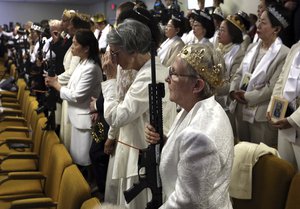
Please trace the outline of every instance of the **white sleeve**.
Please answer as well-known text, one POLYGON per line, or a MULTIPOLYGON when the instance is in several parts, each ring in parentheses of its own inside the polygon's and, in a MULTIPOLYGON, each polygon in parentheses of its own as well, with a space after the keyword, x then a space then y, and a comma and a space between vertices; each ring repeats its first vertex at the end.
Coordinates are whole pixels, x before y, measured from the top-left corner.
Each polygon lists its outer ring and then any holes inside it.
POLYGON ((116 128, 119 128, 131 122, 141 116, 145 112, 149 109, 148 86, 149 81, 150 83, 150 76, 143 76, 145 77, 140 76, 140 78, 135 80, 127 92, 122 102, 118 101, 116 93, 116 79, 113 79, 102 82, 102 88, 104 100, 104 116, 108 124, 116 128))
POLYGON ((218 176, 216 171, 220 171, 221 167, 216 147, 211 139, 199 132, 188 128, 178 136, 179 140, 179 160, 177 168, 178 176, 175 185, 175 189, 174 191, 160 208, 161 209, 204 208, 208 201, 218 176), (185 140, 180 140, 181 138, 185 140))

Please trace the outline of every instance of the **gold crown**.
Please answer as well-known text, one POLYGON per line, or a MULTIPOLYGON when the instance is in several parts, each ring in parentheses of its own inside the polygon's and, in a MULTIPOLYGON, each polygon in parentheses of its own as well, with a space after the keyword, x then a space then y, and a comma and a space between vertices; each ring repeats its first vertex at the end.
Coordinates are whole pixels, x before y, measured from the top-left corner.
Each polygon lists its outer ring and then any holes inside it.
POLYGON ((90 15, 83 13, 78 13, 77 16, 82 20, 86 22, 90 22, 90 15))
POLYGON ((226 19, 232 23, 234 25, 241 31, 244 32, 246 29, 244 24, 239 20, 237 16, 233 15, 228 15, 226 19))
POLYGON ((207 82, 209 83, 211 87, 216 88, 220 87, 222 86, 224 82, 223 77, 223 66, 221 63, 215 64, 214 61, 213 57, 215 52, 209 47, 205 45, 201 44, 192 44, 184 47, 181 51, 179 55, 181 59, 185 60, 188 64, 192 66, 197 73, 207 82))
POLYGON ((92 21, 96 23, 100 23, 106 20, 105 16, 102 14, 97 14, 92 17, 92 21))
POLYGON ((68 18, 69 19, 73 18, 76 14, 76 11, 72 10, 65 9, 63 12, 63 15, 61 16, 68 18))

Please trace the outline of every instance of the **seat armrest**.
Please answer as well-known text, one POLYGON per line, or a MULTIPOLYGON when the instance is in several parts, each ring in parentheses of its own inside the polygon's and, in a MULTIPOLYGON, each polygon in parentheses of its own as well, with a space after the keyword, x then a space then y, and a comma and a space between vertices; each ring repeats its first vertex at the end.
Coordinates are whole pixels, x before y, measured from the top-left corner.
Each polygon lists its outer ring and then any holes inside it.
POLYGON ((20 152, 22 153, 15 152, 17 153, 12 153, 4 157, 2 158, 4 159, 0 159, 0 163, 4 162, 4 161, 12 159, 32 159, 36 160, 40 158, 39 157, 36 153, 28 152, 20 152))
POLYGON ((0 185, 1 185, 6 182, 12 180, 43 180, 47 178, 41 173, 43 172, 33 171, 28 171, 22 172, 22 171, 20 172, 11 172, 7 173, 7 174, 3 179, 2 177, 0 181, 0 185))
POLYGON ((17 200, 12 201, 10 209, 22 209, 39 208, 49 208, 56 207, 57 205, 57 203, 53 202, 54 201, 50 198, 46 197, 43 197, 39 198, 31 198, 27 199, 17 200))
POLYGON ((0 129, 0 133, 7 132, 7 131, 20 132, 31 132, 31 129, 27 128, 29 127, 14 126, 9 126, 7 127, 6 127, 1 130, 0 129))

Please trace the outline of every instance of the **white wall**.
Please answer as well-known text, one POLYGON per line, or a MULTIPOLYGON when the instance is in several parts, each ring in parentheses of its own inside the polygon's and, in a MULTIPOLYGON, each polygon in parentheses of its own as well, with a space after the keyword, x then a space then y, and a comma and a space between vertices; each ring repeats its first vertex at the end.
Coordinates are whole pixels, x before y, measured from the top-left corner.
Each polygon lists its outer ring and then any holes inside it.
POLYGON ((7 24, 10 22, 19 22, 24 23, 29 20, 34 22, 38 22, 43 19, 60 19, 64 9, 73 9, 82 12, 90 14, 94 14, 99 12, 104 13, 105 11, 105 4, 100 2, 96 4, 77 4, 47 3, 43 3, 9 2, 0 2, 0 24, 7 24))
MULTIPOLYGON (((24 23, 28 20, 32 21, 37 22, 43 19, 48 19, 55 18, 60 19, 62 13, 65 8, 77 10, 83 12, 90 14, 103 13, 106 15, 109 22, 113 24, 115 17, 115 10, 110 9, 113 2, 116 6, 127 0, 111 0, 101 1, 99 0, 99 3, 93 4, 74 4, 52 3, 40 3, 18 2, 0 2, 0 24, 7 24, 12 21, 13 22, 19 22, 24 23)), ((223 11, 227 14, 231 14, 236 12, 240 9, 248 13, 252 13, 256 14, 257 7, 259 0, 224 0, 225 3, 221 5, 223 11)), ((178 0, 181 7, 185 12, 189 1, 198 1, 196 0, 178 0)), ((153 9, 154 4, 155 0, 143 0, 147 3, 148 9, 153 9)))
POLYGON ((232 14, 238 12, 236 11, 241 10, 249 14, 250 13, 257 14, 257 7, 259 3, 259 0, 224 0, 224 4, 221 4, 221 7, 224 13, 228 15, 228 14, 232 14))

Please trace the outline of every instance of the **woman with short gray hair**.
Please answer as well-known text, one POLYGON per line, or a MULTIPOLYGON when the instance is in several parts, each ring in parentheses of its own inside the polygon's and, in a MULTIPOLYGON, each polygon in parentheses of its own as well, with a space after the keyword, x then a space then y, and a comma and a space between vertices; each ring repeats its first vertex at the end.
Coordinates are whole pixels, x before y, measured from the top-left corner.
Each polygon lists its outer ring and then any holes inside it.
MULTIPOLYGON (((106 54, 103 60, 103 69, 108 79, 102 83, 102 88, 104 99, 104 116, 109 125, 115 128, 119 128, 119 134, 118 141, 108 139, 107 144, 115 149, 115 159, 112 174, 112 179, 118 179, 118 186, 119 194, 117 203, 131 209, 138 209, 145 208, 148 201, 147 189, 140 193, 130 204, 126 204, 122 193, 138 181, 138 162, 139 150, 147 147, 148 145, 145 140, 144 129, 146 123, 149 123, 149 104, 148 85, 151 81, 151 57, 150 53, 152 40, 151 32, 153 29, 138 21, 130 19, 126 19, 117 29, 111 31, 108 35, 107 40, 110 47, 110 53, 106 54), (123 70, 130 69, 136 70, 137 74, 135 79, 126 93, 123 102, 118 101, 116 93, 116 65, 120 65, 123 70)), ((176 114, 176 107, 168 99, 169 91, 165 87, 165 92, 166 96, 163 100, 163 109, 164 133, 166 134, 176 114)), ((156 82, 163 82, 168 73, 167 69, 156 59, 155 68, 156 66, 156 82)))

